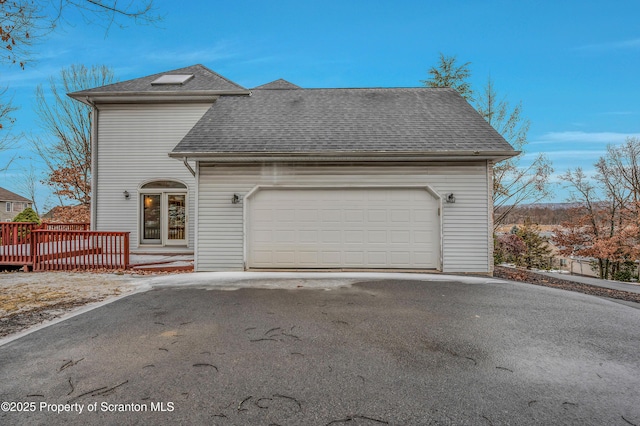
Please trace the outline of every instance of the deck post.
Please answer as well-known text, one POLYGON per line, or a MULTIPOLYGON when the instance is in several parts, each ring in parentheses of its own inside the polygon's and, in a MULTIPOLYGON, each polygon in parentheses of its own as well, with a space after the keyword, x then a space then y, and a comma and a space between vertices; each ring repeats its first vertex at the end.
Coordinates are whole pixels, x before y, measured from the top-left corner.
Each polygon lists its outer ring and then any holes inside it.
POLYGON ((125 269, 129 269, 130 261, 130 233, 126 232, 124 236, 124 267, 125 269))
POLYGON ((34 228, 31 232, 30 239, 29 255, 31 259, 31 266, 32 270, 35 270, 36 264, 38 244, 38 231, 34 228))

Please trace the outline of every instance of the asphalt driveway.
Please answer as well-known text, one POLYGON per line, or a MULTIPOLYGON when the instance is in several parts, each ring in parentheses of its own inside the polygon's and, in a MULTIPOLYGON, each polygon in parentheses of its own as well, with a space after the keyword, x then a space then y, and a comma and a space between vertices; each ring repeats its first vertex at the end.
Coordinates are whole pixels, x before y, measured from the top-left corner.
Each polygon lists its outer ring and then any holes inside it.
POLYGON ((482 425, 519 424, 640 425, 640 309, 581 294, 494 279, 415 276, 412 280, 389 279, 366 282, 333 279, 330 285, 298 279, 262 281, 258 288, 248 283, 211 287, 202 279, 194 285, 171 287, 171 277, 160 287, 130 296, 38 331, 0 347, 0 401, 15 403, 1 406, 0 424, 152 424, 289 425, 482 425))

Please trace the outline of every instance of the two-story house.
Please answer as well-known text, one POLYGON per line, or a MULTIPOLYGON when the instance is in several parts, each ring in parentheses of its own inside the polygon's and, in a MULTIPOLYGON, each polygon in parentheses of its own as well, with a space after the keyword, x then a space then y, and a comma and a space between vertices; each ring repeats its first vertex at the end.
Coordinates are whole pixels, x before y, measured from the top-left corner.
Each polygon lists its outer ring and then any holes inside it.
POLYGON ((130 231, 133 252, 194 252, 196 271, 276 269, 295 270, 432 270, 448 272, 492 273, 492 165, 517 153, 455 90, 443 88, 338 88, 304 89, 282 79, 249 90, 200 65, 193 66, 69 94, 92 108, 92 226, 97 230, 130 231))

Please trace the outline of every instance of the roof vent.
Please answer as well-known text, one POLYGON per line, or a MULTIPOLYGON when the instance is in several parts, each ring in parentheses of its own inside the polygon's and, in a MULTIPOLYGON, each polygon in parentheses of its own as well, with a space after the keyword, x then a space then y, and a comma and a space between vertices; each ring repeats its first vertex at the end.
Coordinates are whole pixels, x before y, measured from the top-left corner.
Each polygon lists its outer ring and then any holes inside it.
POLYGON ((194 78, 194 74, 166 74, 168 75, 163 75, 155 80, 151 82, 151 85, 182 85, 193 78, 194 78))

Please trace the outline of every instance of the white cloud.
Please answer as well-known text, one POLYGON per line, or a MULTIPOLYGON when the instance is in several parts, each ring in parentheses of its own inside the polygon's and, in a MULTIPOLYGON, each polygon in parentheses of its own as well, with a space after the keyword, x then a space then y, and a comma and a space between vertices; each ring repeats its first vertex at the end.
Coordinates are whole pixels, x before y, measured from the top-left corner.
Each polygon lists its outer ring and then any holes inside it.
POLYGON ((239 56, 238 50, 231 43, 225 42, 219 42, 212 46, 192 50, 172 49, 154 53, 148 53, 144 55, 148 60, 161 63, 178 63, 191 64, 200 63, 204 64, 231 58, 235 58, 239 56))
POLYGON ((624 116, 635 115, 639 113, 636 111, 610 111, 608 112, 604 112, 600 113, 600 115, 611 116, 624 116))
POLYGON ((541 136, 534 141, 531 141, 532 144, 552 144, 568 142, 592 143, 609 144, 623 143, 628 137, 633 137, 640 138, 640 133, 627 133, 605 132, 593 132, 571 131, 565 131, 563 132, 550 132, 541 136))
MULTIPOLYGON (((559 147, 560 149, 556 151, 542 151, 547 157, 553 161, 557 159, 566 159, 569 161, 581 160, 587 158, 596 158, 604 154, 607 151, 604 148, 599 150, 561 149, 565 147, 559 147)), ((523 157, 532 159, 536 157, 540 152, 527 152, 523 157)))
POLYGON ((636 38, 634 39, 622 40, 610 42, 592 44, 580 46, 576 48, 576 50, 585 51, 606 51, 619 50, 640 49, 640 38, 636 38))

